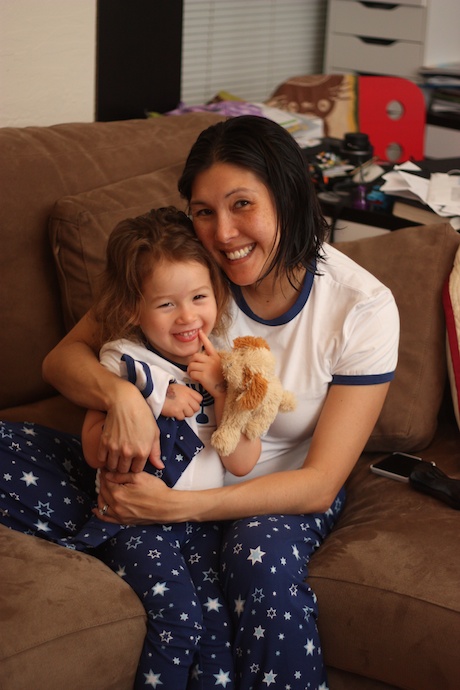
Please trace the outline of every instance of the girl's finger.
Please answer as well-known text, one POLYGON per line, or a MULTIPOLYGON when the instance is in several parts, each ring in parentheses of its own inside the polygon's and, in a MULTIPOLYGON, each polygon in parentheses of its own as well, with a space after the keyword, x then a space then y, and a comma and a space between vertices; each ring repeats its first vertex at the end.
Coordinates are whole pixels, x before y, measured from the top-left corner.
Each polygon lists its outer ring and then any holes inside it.
POLYGON ((116 484, 124 484, 135 483, 135 479, 136 475, 130 472, 125 473, 109 471, 105 473, 105 477, 107 481, 116 484))
POLYGON ((209 355, 213 355, 216 351, 211 342, 204 332, 200 329, 199 332, 199 337, 203 345, 205 352, 209 355))

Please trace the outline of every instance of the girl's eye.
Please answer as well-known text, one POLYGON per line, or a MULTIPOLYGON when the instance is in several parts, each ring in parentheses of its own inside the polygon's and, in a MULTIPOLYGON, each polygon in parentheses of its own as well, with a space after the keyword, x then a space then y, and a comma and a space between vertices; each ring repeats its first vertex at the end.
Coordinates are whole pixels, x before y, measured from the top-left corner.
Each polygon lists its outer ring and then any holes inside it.
POLYGON ((194 300, 201 300, 206 298, 207 296, 203 294, 199 294, 194 297, 194 300))
POLYGON ((157 308, 160 309, 170 307, 172 306, 172 302, 166 302, 168 303, 163 303, 158 305, 157 308))

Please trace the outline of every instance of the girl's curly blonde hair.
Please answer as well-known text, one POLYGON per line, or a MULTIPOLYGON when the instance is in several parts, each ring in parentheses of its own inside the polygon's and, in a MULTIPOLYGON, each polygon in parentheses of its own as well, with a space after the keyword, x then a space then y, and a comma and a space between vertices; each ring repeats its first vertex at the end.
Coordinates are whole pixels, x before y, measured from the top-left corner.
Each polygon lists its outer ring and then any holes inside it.
POLYGON ((217 305, 217 318, 214 333, 222 333, 227 323, 230 293, 228 281, 218 265, 196 237, 192 223, 188 215, 171 206, 152 210, 143 215, 121 221, 109 236, 106 253, 106 267, 100 278, 99 290, 92 310, 100 329, 100 346, 106 342, 121 338, 143 342, 145 338, 138 324, 145 280, 155 269, 155 264, 165 260, 174 263, 198 262, 209 270, 217 305))

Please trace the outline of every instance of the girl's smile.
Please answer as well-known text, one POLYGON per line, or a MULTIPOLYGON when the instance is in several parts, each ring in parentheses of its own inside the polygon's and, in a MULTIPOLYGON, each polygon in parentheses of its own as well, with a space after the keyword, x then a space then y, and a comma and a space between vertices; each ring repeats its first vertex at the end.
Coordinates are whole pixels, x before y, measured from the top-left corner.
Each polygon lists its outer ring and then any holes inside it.
POLYGON ((217 306, 208 268, 196 261, 178 262, 170 262, 165 260, 154 266, 152 271, 144 282, 143 289, 144 300, 141 305, 139 325, 149 343, 164 357, 180 364, 188 365, 190 357, 201 349, 200 329, 208 336, 214 327, 217 315, 217 306))

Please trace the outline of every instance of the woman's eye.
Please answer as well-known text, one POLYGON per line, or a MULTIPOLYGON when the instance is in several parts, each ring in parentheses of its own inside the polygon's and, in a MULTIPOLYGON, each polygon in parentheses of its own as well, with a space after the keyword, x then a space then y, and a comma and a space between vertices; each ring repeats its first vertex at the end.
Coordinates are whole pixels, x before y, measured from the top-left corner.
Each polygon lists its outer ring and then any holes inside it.
POLYGON ((192 214, 192 217, 195 218, 202 218, 211 215, 211 210, 209 209, 200 209, 192 214))
POLYGON ((235 204, 236 207, 239 208, 248 206, 251 203, 247 200, 243 199, 242 200, 238 200, 235 204))

